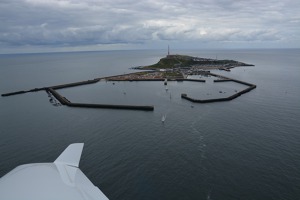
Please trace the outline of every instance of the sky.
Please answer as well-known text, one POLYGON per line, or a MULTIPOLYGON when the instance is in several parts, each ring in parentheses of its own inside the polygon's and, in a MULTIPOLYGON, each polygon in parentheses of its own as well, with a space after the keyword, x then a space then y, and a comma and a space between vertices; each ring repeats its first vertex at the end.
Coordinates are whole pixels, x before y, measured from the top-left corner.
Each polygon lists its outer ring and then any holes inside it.
POLYGON ((72 51, 114 50, 135 49, 164 49, 169 45, 175 49, 203 49, 250 48, 300 48, 300 0, 163 0, 29 0, 0 0, 0 53, 41 52, 72 51))

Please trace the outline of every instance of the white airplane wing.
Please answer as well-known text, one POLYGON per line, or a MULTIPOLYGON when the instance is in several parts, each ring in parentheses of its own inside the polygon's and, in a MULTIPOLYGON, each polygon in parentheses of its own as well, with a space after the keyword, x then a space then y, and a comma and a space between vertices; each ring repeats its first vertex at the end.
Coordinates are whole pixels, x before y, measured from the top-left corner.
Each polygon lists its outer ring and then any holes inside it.
POLYGON ((0 199, 11 200, 85 200, 108 200, 108 198, 102 193, 98 187, 94 186, 91 182, 78 167, 83 147, 83 143, 76 143, 68 146, 60 156, 56 159, 54 163, 45 163, 27 164, 19 166, 14 169, 0 179, 0 199))

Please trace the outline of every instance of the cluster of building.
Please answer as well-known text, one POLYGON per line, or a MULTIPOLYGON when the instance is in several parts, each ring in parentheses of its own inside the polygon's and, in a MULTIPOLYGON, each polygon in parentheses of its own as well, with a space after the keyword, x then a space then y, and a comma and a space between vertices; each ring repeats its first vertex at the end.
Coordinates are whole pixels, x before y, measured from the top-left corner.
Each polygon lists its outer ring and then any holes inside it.
POLYGON ((136 80, 153 79, 163 79, 164 77, 164 72, 158 71, 151 72, 153 71, 149 72, 143 72, 128 74, 118 76, 110 77, 109 80, 136 80))

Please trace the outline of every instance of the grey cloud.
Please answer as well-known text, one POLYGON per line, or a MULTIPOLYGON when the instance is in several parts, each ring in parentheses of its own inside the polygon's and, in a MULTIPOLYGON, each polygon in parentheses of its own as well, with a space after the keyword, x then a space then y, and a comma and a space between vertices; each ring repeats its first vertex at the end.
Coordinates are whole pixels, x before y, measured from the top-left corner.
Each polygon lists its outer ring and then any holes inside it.
POLYGON ((164 1, 156 0, 145 0, 136 2, 132 0, 59 0, 1 0, 0 5, 0 17, 1 21, 0 32, 0 44, 7 46, 38 45, 48 45, 60 47, 105 44, 144 44, 166 40, 180 42, 192 41, 197 42, 224 41, 241 42, 262 41, 275 41, 294 40, 299 46, 300 18, 300 2, 296 0, 279 1, 271 0, 262 1, 256 0, 249 1, 243 0, 168 0, 164 1))

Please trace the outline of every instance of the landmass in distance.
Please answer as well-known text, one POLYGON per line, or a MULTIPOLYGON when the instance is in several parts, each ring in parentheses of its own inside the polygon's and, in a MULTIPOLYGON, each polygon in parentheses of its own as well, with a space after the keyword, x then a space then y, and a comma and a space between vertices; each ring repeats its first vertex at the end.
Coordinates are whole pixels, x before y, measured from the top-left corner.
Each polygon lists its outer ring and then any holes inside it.
POLYGON ((221 70, 230 71, 233 67, 248 66, 254 66, 253 64, 249 64, 233 60, 222 60, 205 58, 195 57, 184 55, 167 55, 166 57, 162 58, 155 64, 147 66, 142 66, 134 67, 131 69, 142 70, 150 70, 152 71, 141 72, 120 76, 117 78, 128 79, 148 79, 171 78, 187 78, 188 75, 197 75, 202 73, 205 71, 217 69, 221 70))

